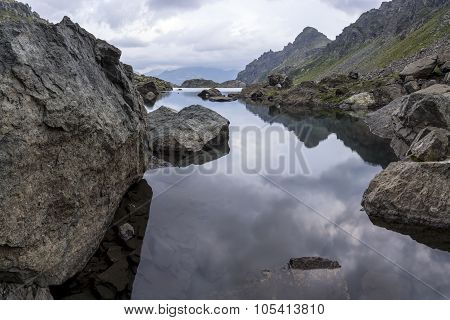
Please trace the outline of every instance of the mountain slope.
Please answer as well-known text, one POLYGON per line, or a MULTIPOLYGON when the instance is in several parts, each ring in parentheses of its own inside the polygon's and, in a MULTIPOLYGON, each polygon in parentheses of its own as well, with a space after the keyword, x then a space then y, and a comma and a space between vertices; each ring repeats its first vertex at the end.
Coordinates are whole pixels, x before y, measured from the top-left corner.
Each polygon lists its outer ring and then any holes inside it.
POLYGON ((293 43, 289 43, 283 50, 276 52, 270 51, 265 53, 259 58, 248 65, 245 70, 239 73, 237 80, 239 80, 249 84, 257 82, 262 80, 270 73, 275 70, 286 72, 305 61, 312 55, 316 53, 317 49, 325 47, 328 43, 332 42, 327 37, 313 28, 307 27, 300 34, 293 43))
POLYGON ((284 59, 283 63, 287 63, 296 67, 285 69, 272 69, 271 72, 283 72, 293 77, 295 83, 310 80, 317 80, 329 75, 339 73, 346 73, 350 71, 357 71, 364 74, 384 69, 386 74, 399 72, 412 56, 423 54, 431 54, 448 50, 450 39, 450 4, 448 0, 394 0, 382 4, 379 9, 373 9, 363 14, 356 22, 345 28, 341 34, 324 48, 316 51, 306 59, 299 59, 293 62, 284 59))

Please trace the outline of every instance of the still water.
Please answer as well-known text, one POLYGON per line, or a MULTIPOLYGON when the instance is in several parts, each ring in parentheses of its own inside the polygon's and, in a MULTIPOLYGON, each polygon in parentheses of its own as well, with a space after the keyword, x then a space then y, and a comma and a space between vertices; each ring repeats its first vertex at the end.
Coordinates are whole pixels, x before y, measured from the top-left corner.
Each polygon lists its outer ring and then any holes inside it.
POLYGON ((247 299, 272 298, 299 299, 311 298, 392 299, 440 299, 450 296, 450 244, 448 235, 439 234, 432 230, 413 229, 370 220, 360 205, 362 196, 372 178, 395 159, 388 145, 372 135, 361 121, 345 117, 280 116, 275 108, 244 104, 238 101, 227 103, 206 102, 197 97, 198 89, 168 93, 148 111, 153 111, 163 105, 178 110, 194 104, 200 104, 213 110, 231 121, 230 152, 207 164, 180 169, 160 169, 147 172, 145 177, 155 191, 140 264, 134 286, 133 299, 247 299), (288 284, 278 276, 290 258, 322 257, 338 261, 342 267, 338 272, 319 274, 320 283, 330 285, 339 292, 335 295, 327 288, 305 288, 300 281, 288 284), (289 167, 279 170, 267 170, 269 164, 281 163, 280 156, 285 154, 289 167), (295 161, 290 161, 294 140, 296 151, 295 161), (243 163, 249 163, 254 170, 243 169, 243 163), (248 128, 260 133, 248 134, 248 128), (266 139, 271 134, 276 138, 266 139))

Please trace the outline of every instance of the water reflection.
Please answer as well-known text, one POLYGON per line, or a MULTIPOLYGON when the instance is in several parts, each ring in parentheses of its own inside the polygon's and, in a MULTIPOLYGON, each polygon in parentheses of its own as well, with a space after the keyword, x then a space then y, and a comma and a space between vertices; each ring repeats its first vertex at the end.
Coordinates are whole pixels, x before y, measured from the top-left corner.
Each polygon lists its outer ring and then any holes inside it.
MULTIPOLYGON (((304 155, 311 168, 311 174, 287 174, 269 175, 247 174, 238 170, 226 175, 226 166, 239 162, 242 152, 239 133, 230 136, 231 153, 213 163, 219 168, 214 175, 204 175, 192 169, 190 175, 182 175, 178 169, 168 169, 170 174, 154 171, 148 172, 146 176, 155 193, 152 208, 152 214, 145 238, 141 261, 132 296, 136 299, 259 298, 263 289, 253 285, 255 276, 263 270, 277 270, 293 257, 317 256, 339 261, 343 279, 351 299, 432 299, 450 295, 450 255, 446 252, 432 249, 404 235, 375 226, 361 209, 361 198, 370 181, 392 159, 387 146, 369 134, 354 120, 322 117, 296 119, 285 116, 273 118, 268 108, 246 106, 237 101, 225 104, 203 102, 193 93, 170 94, 153 108, 164 105, 177 109, 199 103, 216 111, 231 121, 231 125, 244 128, 250 125, 262 128, 277 126, 285 128, 287 134, 296 134, 287 130, 298 121, 306 121, 313 129, 312 141, 305 141, 304 155)), ((287 147, 279 143, 267 157, 276 156, 287 147)), ((276 284, 270 283, 265 292, 269 293, 276 284)), ((318 288, 320 294, 327 298, 326 291, 318 288)), ((278 291, 286 287, 281 283, 278 291)))

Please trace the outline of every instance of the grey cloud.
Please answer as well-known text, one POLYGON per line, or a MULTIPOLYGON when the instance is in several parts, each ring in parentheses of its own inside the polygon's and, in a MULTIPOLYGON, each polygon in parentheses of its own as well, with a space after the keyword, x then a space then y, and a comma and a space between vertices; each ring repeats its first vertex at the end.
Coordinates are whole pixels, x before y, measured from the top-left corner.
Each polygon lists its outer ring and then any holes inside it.
POLYGON ((143 48, 148 46, 149 42, 130 36, 131 37, 119 37, 110 39, 110 42, 114 45, 118 47, 125 48, 143 48))
POLYGON ((371 9, 376 7, 383 1, 377 0, 321 0, 321 1, 330 5, 342 11, 352 14, 356 12, 359 12, 371 9))
POLYGON ((180 8, 187 9, 185 8, 194 9, 201 7, 204 3, 206 3, 210 1, 198 0, 173 0, 169 1, 165 0, 148 0, 148 4, 151 10, 152 9, 167 9, 180 8))

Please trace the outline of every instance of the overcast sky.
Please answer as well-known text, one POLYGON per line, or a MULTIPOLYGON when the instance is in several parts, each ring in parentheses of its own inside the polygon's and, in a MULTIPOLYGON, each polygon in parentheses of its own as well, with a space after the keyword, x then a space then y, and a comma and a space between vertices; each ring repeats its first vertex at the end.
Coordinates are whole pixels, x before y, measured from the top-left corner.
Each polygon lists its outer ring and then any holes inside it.
POLYGON ((315 27, 332 39, 341 32, 344 27, 355 21, 362 12, 379 6, 382 0, 151 0, 21 0, 27 3, 44 18, 57 23, 66 15, 99 38, 104 39, 120 48, 123 52, 122 60, 134 66, 137 71, 144 72, 154 69, 170 69, 189 66, 207 66, 228 69, 241 69, 248 63, 269 49, 278 50, 291 41, 307 26, 315 27))

